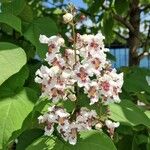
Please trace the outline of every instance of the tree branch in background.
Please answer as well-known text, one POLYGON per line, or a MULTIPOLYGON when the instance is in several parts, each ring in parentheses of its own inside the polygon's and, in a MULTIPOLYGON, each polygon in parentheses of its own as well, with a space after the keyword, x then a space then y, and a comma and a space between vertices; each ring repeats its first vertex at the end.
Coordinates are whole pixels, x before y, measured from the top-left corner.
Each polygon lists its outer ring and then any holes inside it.
POLYGON ((121 23, 125 26, 132 32, 134 33, 134 29, 132 25, 126 20, 124 18, 117 14, 113 13, 113 18, 121 23))
POLYGON ((127 38, 126 38, 118 32, 114 30, 113 31, 114 33, 122 39, 126 41, 127 41, 127 38))
POLYGON ((149 4, 144 7, 145 8, 140 9, 140 12, 145 11, 148 9, 150 9, 150 4, 149 4))
POLYGON ((141 59, 146 56, 150 55, 150 52, 147 52, 148 47, 150 40, 150 26, 149 24, 149 28, 146 40, 143 47, 144 47, 144 49, 142 53, 138 56, 139 58, 140 59, 141 59))
MULTIPOLYGON (((132 32, 134 33, 134 29, 132 25, 129 23, 131 22, 129 22, 124 18, 121 16, 117 14, 113 11, 112 12, 113 18, 124 25, 125 26, 132 32)), ((102 7, 104 10, 108 10, 108 8, 103 5, 102 7)))

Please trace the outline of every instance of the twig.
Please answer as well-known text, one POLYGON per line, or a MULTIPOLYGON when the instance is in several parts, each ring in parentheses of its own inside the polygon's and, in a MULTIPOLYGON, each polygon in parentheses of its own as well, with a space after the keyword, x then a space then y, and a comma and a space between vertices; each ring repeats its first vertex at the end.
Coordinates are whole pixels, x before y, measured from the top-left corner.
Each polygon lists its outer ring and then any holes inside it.
POLYGON ((114 13, 113 14, 113 18, 121 23, 125 26, 132 32, 134 33, 135 32, 133 27, 129 22, 119 15, 114 13))
POLYGON ((127 41, 127 38, 126 38, 117 32, 118 31, 113 30, 114 33, 124 40, 127 41))
POLYGON ((140 9, 140 12, 145 11, 148 9, 150 9, 150 4, 149 4, 144 7, 145 8, 140 9))
POLYGON ((150 55, 150 53, 147 54, 149 55, 144 55, 147 49, 148 43, 149 45, 150 33, 150 26, 149 24, 149 28, 147 36, 145 43, 143 47, 144 47, 144 51, 138 56, 139 58, 140 59, 141 59, 146 56, 150 55))

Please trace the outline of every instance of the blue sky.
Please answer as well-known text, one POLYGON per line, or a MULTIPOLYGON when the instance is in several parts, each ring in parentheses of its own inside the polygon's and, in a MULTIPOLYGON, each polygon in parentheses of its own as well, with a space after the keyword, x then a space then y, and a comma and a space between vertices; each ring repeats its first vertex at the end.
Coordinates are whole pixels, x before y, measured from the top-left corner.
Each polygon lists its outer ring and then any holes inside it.
POLYGON ((65 0, 65 3, 72 3, 77 7, 79 7, 86 8, 86 4, 81 0, 65 0))
MULTIPOLYGON (((64 2, 65 4, 72 3, 78 8, 78 7, 82 8, 80 7, 84 8, 87 8, 87 5, 82 1, 84 0, 64 0, 64 2)), ((46 6, 49 7, 53 7, 53 5, 47 3, 46 6)), ((52 0, 47 0, 51 3, 54 1, 52 0)), ((60 4, 58 3, 57 3, 55 4, 60 4)), ((45 4, 44 3, 44 5, 45 5, 45 4)))

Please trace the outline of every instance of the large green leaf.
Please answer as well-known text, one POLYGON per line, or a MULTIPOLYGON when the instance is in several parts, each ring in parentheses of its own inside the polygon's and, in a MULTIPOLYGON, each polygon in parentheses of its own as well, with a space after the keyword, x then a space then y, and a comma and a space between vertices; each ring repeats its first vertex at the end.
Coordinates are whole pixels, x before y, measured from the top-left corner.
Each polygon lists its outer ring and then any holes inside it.
POLYGON ((25 38, 31 42, 36 48, 39 55, 43 58, 45 57, 45 54, 47 50, 47 45, 43 44, 40 44, 39 39, 40 34, 44 34, 44 35, 48 36, 48 37, 58 33, 58 30, 54 21, 51 19, 47 17, 43 17, 45 18, 38 18, 38 19, 33 21, 30 25, 28 29, 24 34, 25 38))
POLYGON ((27 146, 29 146, 32 142, 38 138, 43 135, 43 130, 41 129, 29 129, 31 130, 27 130, 22 133, 18 138, 18 142, 16 146, 16 150, 25 150, 27 146))
POLYGON ((29 70, 28 70, 27 66, 24 66, 19 72, 13 75, 3 83, 0 87, 0 97, 4 97, 8 95, 8 93, 12 93, 19 89, 20 88, 22 88, 24 84, 26 79, 27 79, 29 74, 29 70))
POLYGON ((127 12, 129 7, 129 3, 128 0, 115 0, 114 7, 115 5, 115 9, 118 14, 121 14, 127 12))
POLYGON ((5 149, 7 145, 7 143, 13 132, 20 129, 22 126, 23 122, 33 108, 35 101, 37 100, 36 93, 32 90, 28 88, 26 88, 13 94, 9 94, 9 92, 7 96, 8 97, 0 98, 0 135, 0 149, 5 149))
POLYGON ((90 8, 89 6, 89 10, 91 14, 97 13, 98 12, 100 7, 103 5, 104 1, 105 0, 93 0, 93 2, 91 6, 90 8))
POLYGON ((102 30, 104 34, 106 39, 105 38, 105 42, 109 44, 113 41, 114 37, 113 30, 114 24, 114 20, 112 16, 109 12, 107 12, 104 14, 103 21, 103 26, 102 30))
POLYGON ((15 14, 13 15, 18 15, 23 9, 25 5, 25 0, 9 0, 8 2, 4 3, 2 3, 1 10, 2 8, 2 12, 6 13, 15 14))
POLYGON ((149 93, 150 93, 150 86, 148 86, 148 84, 146 80, 146 76, 150 76, 150 71, 149 69, 134 67, 130 68, 124 68, 121 70, 125 72, 124 81, 123 89, 124 87, 125 91, 130 92, 138 92, 145 91, 149 93))
POLYGON ((11 14, 8 14, 0 13, 0 23, 4 23, 10 26, 17 31, 21 33, 21 20, 17 17, 11 14))
POLYGON ((22 20, 26 22, 31 22, 33 19, 33 13, 32 8, 28 5, 26 4, 24 8, 19 15, 21 19, 22 20))
POLYGON ((111 113, 110 118, 116 121, 118 121, 124 123, 128 125, 130 125, 134 126, 142 124, 146 126, 150 127, 150 120, 144 113, 144 112, 133 103, 130 101, 126 100, 122 100, 122 102, 118 104, 112 104, 110 105, 110 109, 111 113))
POLYGON ((150 86, 148 84, 146 80, 146 76, 150 76, 150 71, 149 69, 134 67, 130 68, 122 68, 122 70, 124 73, 124 79, 123 90, 129 95, 130 93, 131 97, 133 95, 134 97, 137 96, 139 100, 144 102, 145 103, 149 103, 150 101, 150 86))
POLYGON ((150 2, 149 0, 140 0, 140 3, 143 4, 147 4, 147 6, 150 2))
POLYGON ((104 134, 104 133, 92 130, 93 131, 81 132, 80 134, 80 138, 75 146, 73 146, 63 141, 59 140, 55 138, 49 137, 44 137, 40 138, 31 144, 26 150, 60 150, 116 150, 116 149, 113 143, 109 137, 104 134))
POLYGON ((5 42, 0 42, 0 74, 1 72, 0 79, 0 85, 11 76, 19 71, 26 62, 26 55, 23 49, 13 44, 5 42))

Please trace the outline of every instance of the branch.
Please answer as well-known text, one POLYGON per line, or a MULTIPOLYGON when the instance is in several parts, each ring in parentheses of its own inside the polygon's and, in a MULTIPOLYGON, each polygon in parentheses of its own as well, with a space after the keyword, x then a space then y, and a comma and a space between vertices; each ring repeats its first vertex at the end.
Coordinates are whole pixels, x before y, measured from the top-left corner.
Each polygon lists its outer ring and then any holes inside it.
POLYGON ((138 57, 140 60, 144 58, 146 56, 150 56, 150 53, 148 52, 142 52, 138 57))
MULTIPOLYGON (((134 29, 132 25, 129 23, 131 22, 129 22, 124 18, 121 16, 117 14, 112 10, 112 14, 114 19, 118 21, 128 28, 130 31, 134 33, 134 29)), ((108 8, 106 6, 102 5, 102 7, 104 10, 108 10, 108 8)))
POLYGON ((148 9, 150 9, 150 4, 149 4, 144 7, 145 8, 140 9, 140 12, 145 11, 148 9))
POLYGON ((127 38, 126 38, 120 34, 118 34, 120 33, 114 30, 113 31, 114 33, 124 40, 127 41, 127 38))
POLYGON ((129 22, 119 15, 114 13, 113 14, 114 19, 118 21, 128 28, 130 31, 134 33, 135 32, 133 27, 129 22))
POLYGON ((149 43, 150 35, 150 26, 149 24, 149 28, 146 40, 144 46, 144 51, 138 56, 140 60, 141 59, 146 56, 150 55, 150 51, 148 54, 147 49, 147 47, 149 43))

